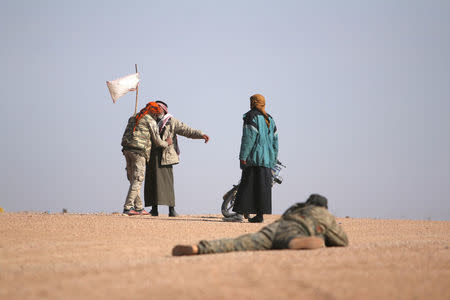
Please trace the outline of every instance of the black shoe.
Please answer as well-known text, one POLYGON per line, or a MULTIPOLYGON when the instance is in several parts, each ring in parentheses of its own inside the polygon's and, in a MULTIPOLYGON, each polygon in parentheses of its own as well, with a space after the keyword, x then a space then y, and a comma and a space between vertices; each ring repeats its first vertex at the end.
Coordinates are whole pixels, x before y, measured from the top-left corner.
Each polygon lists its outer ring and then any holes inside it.
POLYGON ((179 214, 175 211, 174 207, 169 207, 169 217, 177 217, 178 215, 179 214))
POLYGON ((254 217, 247 220, 251 223, 261 223, 265 220, 263 220, 263 215, 261 214, 259 214, 254 217))
POLYGON ((160 215, 158 213, 158 207, 156 206, 152 206, 152 208, 150 212, 151 216, 156 216, 160 215))

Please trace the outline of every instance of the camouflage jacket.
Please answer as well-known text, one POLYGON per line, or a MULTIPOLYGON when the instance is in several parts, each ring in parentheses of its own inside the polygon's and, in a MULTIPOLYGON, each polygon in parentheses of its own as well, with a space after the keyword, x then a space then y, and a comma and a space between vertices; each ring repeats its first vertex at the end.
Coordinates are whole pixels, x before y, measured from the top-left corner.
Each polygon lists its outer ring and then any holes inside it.
POLYGON ((140 120, 134 131, 133 131, 136 121, 134 116, 130 117, 124 133, 122 139, 122 151, 126 150, 132 152, 139 154, 145 157, 147 161, 149 161, 152 142, 154 142, 156 146, 164 148, 168 146, 167 142, 161 139, 158 133, 158 127, 156 122, 151 116, 147 114, 140 120))
POLYGON ((162 132, 161 138, 165 141, 168 137, 172 138, 173 143, 164 149, 163 150, 161 160, 161 165, 171 165, 179 163, 179 152, 177 153, 178 148, 177 135, 180 135, 188 138, 195 139, 202 139, 204 134, 202 131, 192 128, 182 122, 178 120, 172 117, 166 124, 162 132))
POLYGON ((341 226, 337 223, 335 217, 326 208, 317 206, 309 205, 303 206, 302 203, 297 203, 289 208, 282 216, 280 220, 293 221, 301 224, 304 229, 312 236, 320 236, 324 238, 325 244, 327 246, 348 246, 348 239, 346 234, 343 230, 341 226))

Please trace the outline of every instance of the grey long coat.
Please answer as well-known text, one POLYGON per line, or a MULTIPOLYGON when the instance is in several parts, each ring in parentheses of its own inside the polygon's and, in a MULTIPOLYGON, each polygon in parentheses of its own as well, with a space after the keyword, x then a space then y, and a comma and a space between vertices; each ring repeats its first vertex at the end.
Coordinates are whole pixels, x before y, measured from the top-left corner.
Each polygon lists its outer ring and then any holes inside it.
POLYGON ((178 149, 177 134, 188 138, 195 139, 202 139, 204 134, 202 131, 192 128, 180 121, 172 117, 166 124, 165 128, 163 130, 163 134, 161 138, 164 142, 168 137, 171 137, 174 143, 163 149, 161 160, 161 165, 171 165, 179 163, 179 157, 177 153, 176 149, 178 149))

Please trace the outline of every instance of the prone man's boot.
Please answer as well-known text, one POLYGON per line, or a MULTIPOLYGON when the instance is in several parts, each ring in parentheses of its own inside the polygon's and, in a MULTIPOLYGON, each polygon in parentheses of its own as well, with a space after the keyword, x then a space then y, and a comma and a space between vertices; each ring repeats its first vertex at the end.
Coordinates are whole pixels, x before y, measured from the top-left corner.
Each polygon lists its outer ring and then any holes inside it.
POLYGON ((178 214, 175 210, 173 206, 170 206, 169 209, 169 217, 177 217, 178 215, 178 214))
POLYGON ((173 256, 192 255, 199 254, 198 246, 196 245, 176 245, 172 250, 172 254, 173 256))
POLYGON ((324 240, 321 238, 313 236, 314 237, 297 237, 292 239, 289 243, 288 247, 289 249, 298 250, 307 250, 316 249, 320 248, 325 247, 324 240))

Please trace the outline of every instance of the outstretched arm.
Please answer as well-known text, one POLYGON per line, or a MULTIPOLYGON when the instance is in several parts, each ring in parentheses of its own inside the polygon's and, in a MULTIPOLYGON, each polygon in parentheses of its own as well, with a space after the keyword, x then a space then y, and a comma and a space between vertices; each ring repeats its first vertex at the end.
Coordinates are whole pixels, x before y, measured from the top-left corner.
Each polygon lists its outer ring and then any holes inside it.
POLYGON ((347 246, 349 242, 348 243, 348 238, 342 227, 338 224, 337 224, 335 219, 333 217, 333 221, 331 223, 328 227, 325 234, 325 245, 329 247, 332 246, 347 246))
POLYGON ((310 212, 315 219, 316 219, 318 223, 320 228, 319 232, 321 232, 324 236, 325 245, 329 247, 332 246, 347 246, 349 242, 346 234, 341 226, 337 224, 335 216, 330 213, 327 208, 318 207, 314 207, 310 212))
POLYGON ((209 141, 209 136, 208 136, 201 131, 196 129, 192 128, 186 124, 172 117, 172 121, 174 125, 174 130, 175 134, 183 136, 188 138, 195 139, 204 139, 205 143, 209 141))

